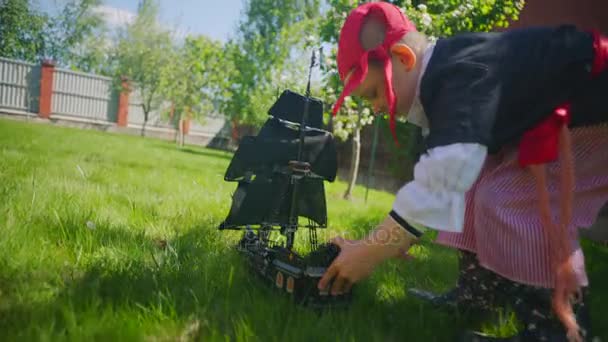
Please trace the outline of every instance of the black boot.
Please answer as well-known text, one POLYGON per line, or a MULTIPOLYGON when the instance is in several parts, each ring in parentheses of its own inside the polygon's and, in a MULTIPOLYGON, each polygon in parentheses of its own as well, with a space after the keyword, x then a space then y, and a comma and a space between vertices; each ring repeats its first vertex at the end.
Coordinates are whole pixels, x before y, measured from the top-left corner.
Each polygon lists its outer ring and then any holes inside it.
MULTIPOLYGON (((523 324, 524 328, 521 334, 523 341, 543 341, 568 342, 566 329, 556 316, 551 307, 551 298, 552 292, 544 290, 532 290, 530 293, 532 297, 523 298, 519 305, 514 306, 516 314, 523 324)), ((574 304, 573 308, 576 320, 579 327, 584 341, 592 341, 593 337, 591 327, 591 322, 588 305, 588 288, 582 290, 583 295, 580 302, 574 304)))
POLYGON ((459 277, 456 286, 448 291, 443 293, 436 293, 429 291, 416 288, 407 289, 409 294, 431 304, 436 307, 451 309, 466 310, 477 310, 486 311, 491 308, 492 298, 493 294, 491 290, 494 282, 492 273, 479 265, 475 254, 465 251, 459 251, 459 277))
MULTIPOLYGON (((497 275, 496 277, 498 284, 495 291, 503 295, 496 298, 496 303, 502 306, 512 308, 522 326, 521 330, 517 335, 507 338, 497 338, 469 331, 463 335, 462 341, 508 341, 535 342, 539 341, 568 342, 566 331, 563 325, 555 315, 551 306, 552 293, 551 289, 540 288, 516 283, 497 275)), ((593 341, 588 304, 588 289, 586 288, 581 291, 583 295, 579 302, 572 306, 584 341, 593 341)))
MULTIPOLYGON (((536 326, 534 322, 526 324, 522 322, 525 327, 516 335, 508 337, 496 337, 476 331, 466 331, 459 339, 460 342, 536 342, 540 341, 561 342, 568 342, 567 336, 565 330, 559 322, 555 321, 548 324, 544 323, 536 323, 540 326, 536 326)), ((593 341, 593 337, 591 330, 590 320, 588 308, 583 305, 575 308, 576 319, 583 333, 583 341, 593 341)))
POLYGON ((411 288, 407 290, 409 294, 429 303, 438 308, 442 308, 457 309, 461 303, 460 299, 460 295, 461 289, 455 286, 454 288, 444 293, 436 293, 429 291, 416 288, 411 288))
POLYGON ((526 340, 522 340, 522 336, 518 335, 510 337, 494 337, 490 335, 479 332, 473 331, 467 331, 460 337, 459 342, 523 342, 526 340))

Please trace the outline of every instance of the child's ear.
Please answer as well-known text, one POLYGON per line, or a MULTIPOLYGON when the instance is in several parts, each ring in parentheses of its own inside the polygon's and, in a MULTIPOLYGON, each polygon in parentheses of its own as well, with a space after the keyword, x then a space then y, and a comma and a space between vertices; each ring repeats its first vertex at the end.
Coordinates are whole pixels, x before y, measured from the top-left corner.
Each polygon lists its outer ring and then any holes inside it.
POLYGON ((406 70, 409 71, 416 65, 416 59, 417 61, 416 55, 410 47, 405 44, 399 43, 393 45, 390 49, 392 54, 397 57, 403 66, 405 66, 406 70))

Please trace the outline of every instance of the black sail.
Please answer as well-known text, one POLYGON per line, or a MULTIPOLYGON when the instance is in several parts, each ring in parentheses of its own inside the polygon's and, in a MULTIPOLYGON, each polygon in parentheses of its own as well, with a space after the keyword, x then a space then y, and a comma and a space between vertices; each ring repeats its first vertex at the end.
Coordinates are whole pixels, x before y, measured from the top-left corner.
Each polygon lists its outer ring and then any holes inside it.
POLYGON ((232 204, 228 215, 224 222, 220 225, 220 229, 236 229, 251 225, 275 226, 289 224, 292 203, 291 198, 297 182, 297 191, 294 212, 296 216, 307 218, 315 223, 319 227, 327 227, 327 214, 324 181, 332 182, 336 179, 337 167, 336 147, 332 134, 322 128, 323 105, 321 101, 311 97, 300 162, 307 162, 310 166, 308 172, 302 176, 295 176, 289 163, 298 159, 300 124, 304 111, 305 97, 289 90, 285 90, 268 112, 270 116, 257 135, 244 137, 232 159, 224 177, 225 181, 238 182, 238 186, 232 198, 232 204))

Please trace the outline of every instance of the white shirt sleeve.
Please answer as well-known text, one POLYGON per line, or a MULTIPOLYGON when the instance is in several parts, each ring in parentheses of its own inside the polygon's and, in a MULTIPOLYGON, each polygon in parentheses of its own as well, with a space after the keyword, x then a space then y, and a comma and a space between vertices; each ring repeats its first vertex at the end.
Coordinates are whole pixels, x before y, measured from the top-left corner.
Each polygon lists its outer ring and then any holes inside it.
POLYGON ((410 225, 418 229, 422 226, 426 228, 444 231, 457 232, 463 232, 465 205, 465 194, 472 186, 478 177, 487 155, 487 150, 485 146, 473 143, 458 143, 431 149, 424 155, 420 159, 414 168, 414 179, 401 188, 397 194, 393 207, 393 211, 410 225))

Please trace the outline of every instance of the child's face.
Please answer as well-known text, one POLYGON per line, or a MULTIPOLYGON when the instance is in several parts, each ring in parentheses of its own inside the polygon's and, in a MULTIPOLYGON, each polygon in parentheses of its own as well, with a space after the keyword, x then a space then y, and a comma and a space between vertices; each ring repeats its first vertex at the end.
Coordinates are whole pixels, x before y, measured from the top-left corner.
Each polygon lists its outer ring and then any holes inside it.
MULTIPOLYGON (((378 63, 374 63, 370 61, 366 77, 359 87, 353 93, 354 96, 359 96, 369 101, 375 113, 388 113, 389 107, 386 96, 384 70, 378 63)), ((393 58, 392 64, 393 66, 393 73, 392 77, 393 89, 396 99, 396 115, 406 115, 412 104, 415 91, 415 87, 411 76, 412 72, 407 72, 397 58, 393 58)))
POLYGON ((377 63, 370 63, 368 67, 368 72, 363 82, 354 90, 353 95, 361 97, 368 101, 371 105, 374 113, 384 112, 388 112, 389 106, 387 102, 385 89, 384 74, 382 69, 377 63))

